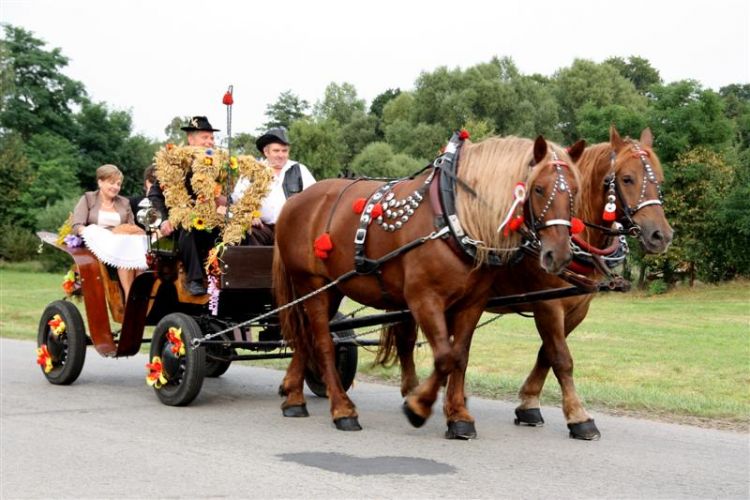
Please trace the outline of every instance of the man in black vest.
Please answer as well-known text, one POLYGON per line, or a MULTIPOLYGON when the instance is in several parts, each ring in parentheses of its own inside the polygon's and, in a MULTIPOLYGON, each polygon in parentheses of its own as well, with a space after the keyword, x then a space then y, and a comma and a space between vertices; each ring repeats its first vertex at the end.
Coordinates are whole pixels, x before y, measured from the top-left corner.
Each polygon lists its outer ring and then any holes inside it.
MULTIPOLYGON (((256 146, 263 155, 274 176, 274 180, 267 195, 262 202, 260 221, 254 222, 254 226, 248 240, 248 244, 255 245, 273 245, 274 226, 283 206, 287 199, 314 184, 315 180, 307 167, 300 163, 289 159, 290 144, 285 127, 271 128, 256 140, 256 146)), ((248 179, 240 178, 232 196, 233 200, 237 202, 249 185, 248 179)))

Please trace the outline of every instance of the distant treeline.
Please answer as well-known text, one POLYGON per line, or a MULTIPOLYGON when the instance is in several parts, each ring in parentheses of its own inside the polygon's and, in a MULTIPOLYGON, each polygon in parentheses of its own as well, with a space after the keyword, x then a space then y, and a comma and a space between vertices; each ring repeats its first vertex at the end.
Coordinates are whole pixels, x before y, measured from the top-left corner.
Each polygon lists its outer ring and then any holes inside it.
MULTIPOLYGON (((582 137, 591 143, 606 141, 611 122, 625 135, 637 138, 644 127, 650 127, 655 137, 655 148, 666 171, 665 208, 677 234, 667 256, 643 258, 635 249, 628 264, 639 267, 641 284, 648 275, 657 275, 668 285, 686 275, 713 282, 750 274, 750 90, 750 84, 736 83, 715 91, 693 80, 665 83, 647 59, 613 57, 601 63, 578 59, 550 76, 521 74, 511 58, 498 58, 467 68, 441 68, 418 75, 412 89, 386 89, 369 104, 358 97, 356 88, 350 83, 331 83, 314 105, 298 97, 292 89, 281 91, 277 100, 267 105, 265 128, 280 125, 289 128, 294 158, 309 166, 317 178, 335 177, 343 171, 372 176, 401 177, 419 169, 434 157, 454 129, 467 128, 475 142, 491 135, 535 136, 541 134, 559 143, 572 143, 582 137)), ((115 163, 125 172, 124 195, 141 192, 142 173, 158 147, 167 142, 183 142, 179 127, 185 117, 176 117, 166 125, 162 142, 133 133, 131 114, 89 100, 84 84, 64 75, 68 58, 23 28, 5 25, 0 47, 0 95, 0 181, 5 202, 1 206, 0 258, 15 260, 29 257, 18 244, 6 245, 6 239, 23 240, 32 230, 57 228, 83 190, 95 189, 94 170, 103 163, 115 163)), ((256 154, 253 133, 238 133, 232 141, 239 153, 256 154)))

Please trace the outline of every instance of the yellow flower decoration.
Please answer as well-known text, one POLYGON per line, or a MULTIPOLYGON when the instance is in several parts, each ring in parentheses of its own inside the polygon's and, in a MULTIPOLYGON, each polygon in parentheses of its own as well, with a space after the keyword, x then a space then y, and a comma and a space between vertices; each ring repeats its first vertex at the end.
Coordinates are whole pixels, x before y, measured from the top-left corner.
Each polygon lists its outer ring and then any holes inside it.
POLYGON ((207 226, 206 225, 206 221, 203 219, 199 217, 194 217, 192 223, 193 228, 197 229, 198 230, 205 230, 207 226))
POLYGON ((254 210, 252 213, 252 218, 255 219, 260 218, 261 214, 262 213, 258 210, 254 210))
POLYGON ((233 170, 237 170, 239 164, 238 161, 237 157, 233 156, 231 156, 229 161, 230 167, 233 170))
POLYGON ((66 332, 66 325, 65 323, 59 314, 55 314, 48 322, 48 327, 49 325, 51 331, 55 336, 59 336, 66 332))
POLYGON ((170 349, 172 353, 178 357, 184 356, 186 352, 184 343, 181 336, 181 328, 170 327, 167 333, 167 339, 171 345, 170 349))

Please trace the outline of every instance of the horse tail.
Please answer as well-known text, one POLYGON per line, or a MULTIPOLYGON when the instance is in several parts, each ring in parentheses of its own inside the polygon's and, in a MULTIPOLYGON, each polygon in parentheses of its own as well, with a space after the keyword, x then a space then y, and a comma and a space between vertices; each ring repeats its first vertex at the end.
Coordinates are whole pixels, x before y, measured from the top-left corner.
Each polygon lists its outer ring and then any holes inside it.
MULTIPOLYGON (((281 307, 288 304, 296 299, 294 287, 292 280, 287 272, 286 267, 281 257, 278 242, 274 246, 274 250, 272 274, 272 285, 276 306, 281 307)), ((303 347, 305 343, 304 328, 304 318, 300 304, 284 309, 279 312, 279 318, 281 331, 284 339, 290 346, 296 349, 303 347)))
POLYGON ((411 319, 381 327, 381 333, 380 344, 373 363, 374 365, 391 366, 395 363, 399 352, 413 350, 416 340, 417 328, 413 319, 411 319))

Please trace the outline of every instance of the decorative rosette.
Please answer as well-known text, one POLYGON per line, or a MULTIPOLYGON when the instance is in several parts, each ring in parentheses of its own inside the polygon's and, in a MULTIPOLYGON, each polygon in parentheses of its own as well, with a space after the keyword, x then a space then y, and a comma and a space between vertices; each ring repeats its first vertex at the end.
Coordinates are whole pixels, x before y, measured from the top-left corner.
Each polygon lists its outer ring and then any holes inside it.
POLYGON ((45 373, 49 373, 53 368, 52 358, 49 352, 46 344, 44 344, 36 349, 37 358, 37 362, 43 369, 45 373))
POLYGON ((175 356, 179 357, 184 356, 186 352, 184 343, 182 339, 182 335, 181 328, 170 327, 166 335, 167 339, 170 344, 170 350, 175 356))
POLYGON ((70 297, 70 296, 79 295, 81 287, 80 277, 77 272, 71 269, 65 275, 62 283, 62 287, 66 295, 70 297))
POLYGON ((151 363, 146 363, 146 367, 149 371, 146 377, 146 384, 158 390, 168 382, 168 381, 164 373, 163 366, 160 356, 153 356, 151 363))
POLYGON ((66 325, 65 323, 59 314, 55 314, 47 323, 50 328, 51 333, 56 336, 62 335, 66 330, 66 325))

